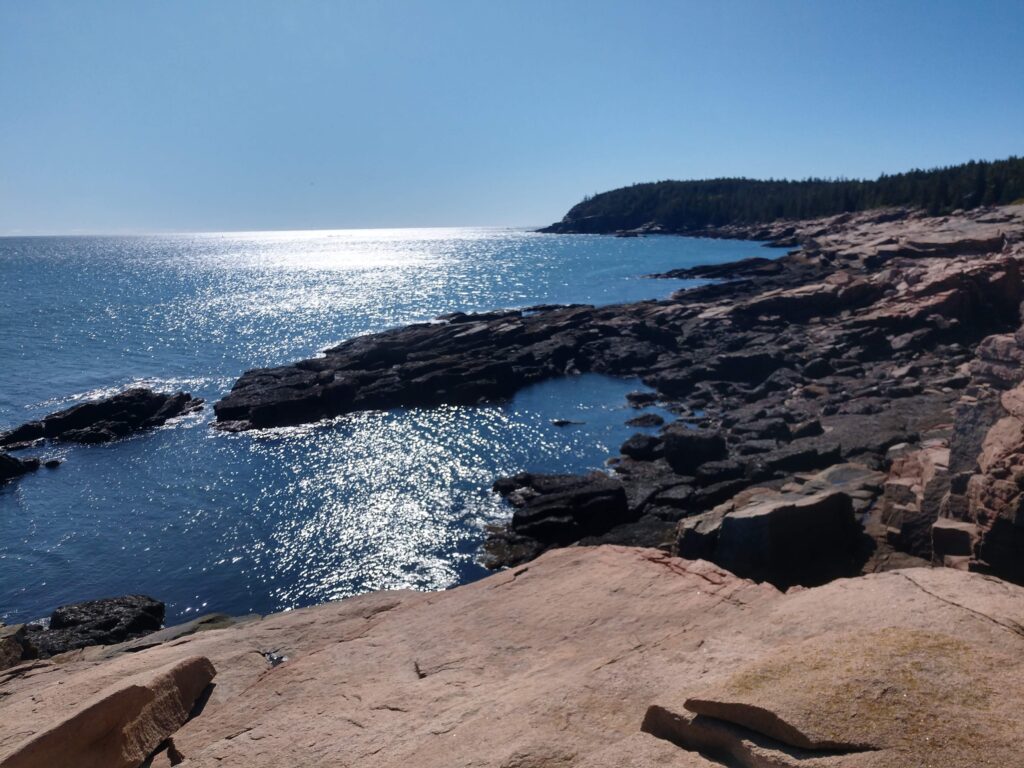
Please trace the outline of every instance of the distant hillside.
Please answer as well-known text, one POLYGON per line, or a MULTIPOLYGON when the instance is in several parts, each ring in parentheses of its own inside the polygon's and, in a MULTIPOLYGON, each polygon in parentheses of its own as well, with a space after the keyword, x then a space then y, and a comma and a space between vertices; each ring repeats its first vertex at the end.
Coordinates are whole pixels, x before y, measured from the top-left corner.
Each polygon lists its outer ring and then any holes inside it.
POLYGON ((735 224, 758 224, 783 219, 803 219, 889 206, 917 207, 938 214, 985 205, 1005 204, 1024 198, 1024 158, 1013 157, 995 162, 974 162, 929 170, 916 170, 894 175, 883 175, 876 180, 757 180, 740 178, 642 183, 609 191, 585 199, 568 212, 563 220, 541 231, 561 233, 603 233, 632 229, 651 224, 679 233, 735 224))

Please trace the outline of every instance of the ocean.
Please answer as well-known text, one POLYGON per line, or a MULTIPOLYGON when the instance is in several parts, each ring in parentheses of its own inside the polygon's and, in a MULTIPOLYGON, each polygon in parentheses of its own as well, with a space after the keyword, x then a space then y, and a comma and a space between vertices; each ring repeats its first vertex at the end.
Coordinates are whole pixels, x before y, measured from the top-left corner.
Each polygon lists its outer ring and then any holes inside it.
POLYGON ((765 254, 755 243, 675 237, 619 238, 582 235, 546 235, 515 229, 462 228, 186 234, 149 236, 0 238, 0 431, 75 403, 137 385, 190 392, 208 400, 204 411, 110 445, 54 445, 17 454, 62 458, 64 463, 0 486, 0 620, 8 623, 38 619, 62 603, 140 592, 166 602, 169 624, 214 611, 236 614, 280 611, 378 589, 441 589, 486 575, 477 561, 486 525, 506 519, 511 511, 488 490, 495 477, 520 471, 579 472, 599 467, 634 430, 623 423, 636 414, 623 397, 640 382, 588 375, 547 382, 523 390, 509 402, 484 406, 366 412, 294 428, 228 435, 211 429, 212 405, 245 369, 282 364, 314 354, 344 339, 456 311, 479 311, 554 303, 607 304, 662 297, 695 281, 646 279, 644 274, 765 254), (570 427, 553 427, 552 418, 584 422, 570 427))

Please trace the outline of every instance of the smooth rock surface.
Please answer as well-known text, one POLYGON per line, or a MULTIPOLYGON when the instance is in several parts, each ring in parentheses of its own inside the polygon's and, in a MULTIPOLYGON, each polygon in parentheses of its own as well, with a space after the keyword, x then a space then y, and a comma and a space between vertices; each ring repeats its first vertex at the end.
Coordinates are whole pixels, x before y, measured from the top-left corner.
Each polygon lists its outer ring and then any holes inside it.
POLYGON ((51 705, 61 708, 41 723, 25 724, 33 733, 19 743, 5 739, 0 748, 0 768, 36 768, 66 766, 78 768, 136 768, 185 722, 217 672, 209 660, 202 657, 188 657, 153 670, 146 669, 102 688, 94 695, 78 701, 78 697, 96 683, 87 672, 71 682, 73 689, 69 696, 51 699, 51 705))
MULTIPOLYGON (((721 758, 696 752, 715 739, 724 752, 756 756, 733 765, 877 768, 1008 766, 1020 764, 1024 589, 981 575, 946 569, 913 569, 851 579, 786 594, 736 577, 708 563, 679 560, 650 550, 576 547, 550 551, 526 566, 442 593, 377 593, 182 637, 158 647, 110 656, 115 648, 87 649, 0 673, 0 765, 22 743, 48 732, 108 688, 133 675, 153 675, 187 659, 204 656, 217 668, 216 684, 201 712, 177 730, 153 764, 257 768, 284 765, 448 768, 452 766, 671 766, 706 768, 721 758), (840 753, 795 751, 787 743, 802 738, 807 745, 842 744, 840 753), (692 708, 714 707, 717 715, 693 715, 692 708), (693 716, 704 719, 695 728, 678 725, 693 716), (272 666, 266 653, 283 660, 272 666)), ((61 748, 91 756, 83 742, 68 738, 61 748)))

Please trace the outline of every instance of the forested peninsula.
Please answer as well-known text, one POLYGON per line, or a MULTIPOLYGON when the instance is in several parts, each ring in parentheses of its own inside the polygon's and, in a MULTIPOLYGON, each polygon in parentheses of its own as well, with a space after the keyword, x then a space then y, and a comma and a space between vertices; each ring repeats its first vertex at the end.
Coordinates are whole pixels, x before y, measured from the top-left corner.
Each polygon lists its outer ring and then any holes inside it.
POLYGON ((894 206, 923 209, 933 216, 985 206, 1007 204, 1024 200, 1024 158, 1014 156, 1000 161, 971 161, 960 165, 881 176, 876 180, 823 179, 787 180, 736 178, 640 183, 591 196, 574 206, 562 220, 540 231, 554 233, 607 233, 636 230, 682 233, 698 233, 723 226, 770 223, 782 219, 806 219, 894 206))

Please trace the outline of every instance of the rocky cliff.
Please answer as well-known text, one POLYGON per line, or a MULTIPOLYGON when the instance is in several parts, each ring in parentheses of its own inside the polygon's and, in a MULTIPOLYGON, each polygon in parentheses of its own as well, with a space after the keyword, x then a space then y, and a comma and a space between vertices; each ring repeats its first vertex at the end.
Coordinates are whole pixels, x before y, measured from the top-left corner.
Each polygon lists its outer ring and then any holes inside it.
POLYGON ((0 672, 0 766, 169 766, 424 766, 562 767, 683 766, 910 768, 1021 765, 1019 715, 1024 687, 1024 589, 988 577, 947 569, 912 569, 856 578, 787 593, 742 579, 706 562, 681 560, 649 549, 576 547, 549 552, 526 566, 442 593, 378 593, 159 642, 87 649, 0 672))

